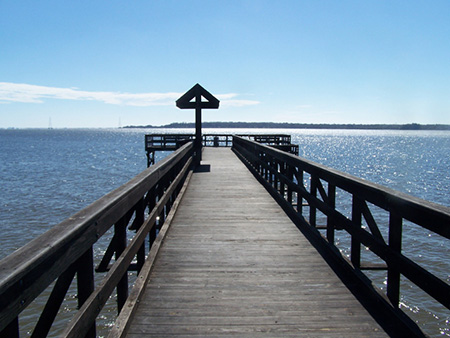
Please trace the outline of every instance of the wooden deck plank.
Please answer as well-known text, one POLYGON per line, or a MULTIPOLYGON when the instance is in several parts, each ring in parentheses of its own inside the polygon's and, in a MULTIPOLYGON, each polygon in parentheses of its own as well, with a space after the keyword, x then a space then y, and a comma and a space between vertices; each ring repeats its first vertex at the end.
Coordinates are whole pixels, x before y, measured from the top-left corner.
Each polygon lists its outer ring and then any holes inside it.
POLYGON ((228 148, 205 148, 203 156, 204 169, 211 169, 194 174, 166 236, 150 278, 145 296, 141 301, 128 333, 128 337, 198 336, 219 337, 229 336, 250 337, 258 336, 265 337, 309 336, 324 337, 386 337, 385 333, 347 289, 276 203, 245 167, 228 148))

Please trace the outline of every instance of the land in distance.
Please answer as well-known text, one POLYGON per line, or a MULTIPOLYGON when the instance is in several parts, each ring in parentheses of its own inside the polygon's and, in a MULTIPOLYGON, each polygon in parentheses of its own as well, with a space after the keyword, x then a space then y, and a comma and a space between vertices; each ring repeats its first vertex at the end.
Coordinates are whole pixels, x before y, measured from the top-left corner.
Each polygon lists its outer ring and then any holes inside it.
MULTIPOLYGON (((289 129, 351 129, 374 130, 450 130, 450 125, 444 124, 419 124, 415 123, 407 124, 320 124, 302 123, 256 122, 202 122, 202 128, 222 128, 226 129, 237 128, 246 128, 289 129)), ((195 122, 181 122, 179 123, 171 123, 166 125, 156 126, 151 125, 131 126, 125 126, 122 128, 195 128, 195 122)))

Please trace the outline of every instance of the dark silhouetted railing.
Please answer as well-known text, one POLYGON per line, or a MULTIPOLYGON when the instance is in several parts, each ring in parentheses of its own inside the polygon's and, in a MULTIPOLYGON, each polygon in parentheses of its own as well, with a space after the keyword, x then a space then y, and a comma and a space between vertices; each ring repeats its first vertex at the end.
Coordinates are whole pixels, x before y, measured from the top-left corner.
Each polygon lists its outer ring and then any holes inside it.
MULTIPOLYGON (((149 166, 155 163, 155 152, 158 151, 175 150, 187 142, 195 139, 195 134, 149 134, 145 136, 145 148, 147 156, 147 165, 149 166)), ((298 155, 298 145, 291 144, 291 136, 286 134, 264 134, 260 135, 256 134, 240 134, 239 136, 247 138, 263 144, 269 145, 275 148, 298 155)), ((233 135, 229 134, 202 134, 202 147, 231 147, 233 142, 233 135)))
POLYGON ((400 277, 404 276, 444 306, 450 309, 450 286, 445 282, 402 253, 402 230, 407 226, 405 222, 411 222, 448 239, 450 238, 450 208, 419 199, 381 186, 287 153, 238 137, 234 137, 233 149, 255 175, 276 199, 301 230, 316 247, 326 248, 341 264, 370 284, 362 270, 386 270, 386 295, 381 295, 376 302, 382 302, 396 314, 403 318, 404 314, 399 310, 400 298, 400 277), (351 237, 350 261, 337 249, 335 242, 335 232, 344 229, 351 237), (382 264, 371 264, 361 260, 361 250, 363 246, 381 259, 382 264), (380 223, 371 210, 375 207, 384 212, 385 225, 380 223), (346 197, 349 211, 346 215, 343 211, 339 199, 346 197), (323 235, 318 229, 327 231, 323 235))
POLYGON ((112 293, 117 289, 117 305, 119 313, 128 296, 128 271, 140 271, 147 256, 145 241, 147 237, 151 247, 182 186, 192 162, 193 145, 191 141, 166 158, 137 176, 130 181, 54 227, 17 251, 0 261, 0 336, 10 338, 19 337, 19 316, 26 307, 55 281, 53 289, 32 333, 32 337, 46 337, 63 302, 72 281, 76 279, 77 287, 78 310, 66 327, 63 336, 72 337, 96 337, 96 318, 112 293), (108 230, 113 230, 113 236, 100 263, 95 268, 93 251, 96 244, 108 230), (95 283, 94 271, 106 273, 103 279, 95 283), (129 233, 135 234, 132 238, 126 238, 129 233))

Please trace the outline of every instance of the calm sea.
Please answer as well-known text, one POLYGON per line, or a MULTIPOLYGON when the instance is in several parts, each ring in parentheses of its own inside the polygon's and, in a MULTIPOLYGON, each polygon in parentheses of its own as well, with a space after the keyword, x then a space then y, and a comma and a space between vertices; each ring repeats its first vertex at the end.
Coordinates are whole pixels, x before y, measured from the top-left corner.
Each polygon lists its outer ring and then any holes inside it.
MULTIPOLYGON (((153 130, 127 129, 103 130, 61 129, 43 130, 0 130, 0 259, 4 257, 56 224, 88 205, 106 193, 126 182, 147 167, 144 147, 144 135, 153 130)), ((300 156, 391 188, 450 207, 450 132, 406 131, 291 130, 239 130, 205 129, 205 133, 282 133, 291 134, 293 143, 299 144, 300 156)), ((405 225, 403 246, 405 254, 412 258, 444 280, 450 283, 450 249, 447 241, 425 230, 405 225)), ((431 336, 450 336, 450 315, 448 310, 429 299, 406 281, 402 281, 402 307, 431 336)), ((348 239, 337 235, 337 241, 343 253, 348 254, 348 239)), ((28 331, 28 321, 32 322, 35 315, 32 311, 21 318, 21 325, 28 331)), ((384 287, 385 276, 373 273, 372 277, 380 288, 384 287)), ((172 132, 193 132, 193 130, 159 130, 155 133, 172 132)), ((106 314, 104 326, 110 325, 111 319, 106 314)), ((159 159, 166 155, 160 152, 159 159)))

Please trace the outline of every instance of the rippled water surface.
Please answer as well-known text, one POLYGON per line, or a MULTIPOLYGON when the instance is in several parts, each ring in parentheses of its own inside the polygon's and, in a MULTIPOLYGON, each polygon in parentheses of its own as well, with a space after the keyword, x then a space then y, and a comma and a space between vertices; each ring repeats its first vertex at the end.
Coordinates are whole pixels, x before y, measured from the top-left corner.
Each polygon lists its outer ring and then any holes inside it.
MULTIPOLYGON (((130 179, 147 167, 144 146, 144 135, 152 130, 71 130, 0 130, 0 258, 4 257, 45 231, 130 179)), ((450 207, 450 132, 404 131, 354 131, 320 130, 204 130, 208 133, 291 133, 293 142, 299 145, 300 156, 423 199, 450 207)), ((406 255, 432 271, 442 279, 450 283, 450 250, 447 241, 425 230, 405 224, 403 248, 406 255)), ((431 336, 450 335, 450 319, 448 310, 436 304, 404 280, 402 288, 405 294, 402 299, 402 306, 431 336)), ((348 238, 336 236, 342 251, 348 253, 348 238)), ((384 276, 375 274, 371 277, 383 288, 384 276)), ((34 315, 32 311, 20 321, 26 329, 28 316, 31 322, 34 315)), ((110 318, 107 314, 103 325, 109 326, 110 318)), ((168 130, 170 132, 194 132, 189 130, 168 130)), ((383 214, 374 211, 375 217, 383 218, 383 214)), ((96 255, 101 258, 101 248, 96 255)), ((167 130, 155 130, 159 134, 167 130)), ((347 208, 344 201, 341 208, 347 208)), ((159 158, 166 154, 160 153, 159 158)))

